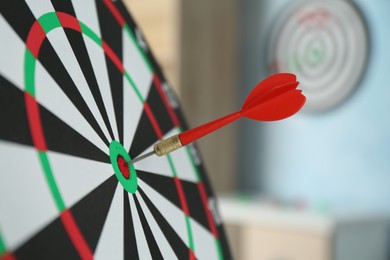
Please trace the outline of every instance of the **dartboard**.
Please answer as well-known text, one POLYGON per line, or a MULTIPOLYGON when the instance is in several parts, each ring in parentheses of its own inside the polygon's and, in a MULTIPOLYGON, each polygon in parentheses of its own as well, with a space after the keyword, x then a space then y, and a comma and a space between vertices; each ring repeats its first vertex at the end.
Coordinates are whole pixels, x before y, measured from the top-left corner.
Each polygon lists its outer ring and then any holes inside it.
POLYGON ((217 259, 226 259, 230 257, 215 199, 208 183, 197 148, 193 145, 163 157, 154 156, 129 166, 128 161, 151 150, 154 143, 163 138, 179 133, 186 128, 176 97, 165 80, 142 35, 121 1, 99 0, 1 0, 0 8, 0 145, 0 259, 217 259))
POLYGON ((272 29, 269 44, 269 53, 268 64, 272 72, 289 71, 297 74, 302 89, 307 98, 306 109, 313 111, 323 111, 335 107, 351 95, 356 88, 365 70, 367 64, 369 45, 366 23, 362 14, 354 4, 348 0, 328 1, 298 0, 278 14, 278 20, 272 29))

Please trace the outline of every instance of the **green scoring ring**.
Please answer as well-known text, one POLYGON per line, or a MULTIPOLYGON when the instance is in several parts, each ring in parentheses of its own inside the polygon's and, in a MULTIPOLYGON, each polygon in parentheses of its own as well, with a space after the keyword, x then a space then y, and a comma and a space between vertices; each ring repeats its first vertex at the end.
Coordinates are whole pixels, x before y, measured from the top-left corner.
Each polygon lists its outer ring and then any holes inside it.
POLYGON ((137 176, 136 171, 133 165, 129 165, 128 167, 130 172, 130 177, 127 179, 125 178, 119 168, 117 160, 119 155, 120 156, 124 158, 123 159, 128 163, 131 159, 128 153, 120 143, 116 141, 112 141, 110 144, 109 150, 110 154, 110 160, 117 178, 127 192, 134 193, 136 192, 138 187, 137 176))

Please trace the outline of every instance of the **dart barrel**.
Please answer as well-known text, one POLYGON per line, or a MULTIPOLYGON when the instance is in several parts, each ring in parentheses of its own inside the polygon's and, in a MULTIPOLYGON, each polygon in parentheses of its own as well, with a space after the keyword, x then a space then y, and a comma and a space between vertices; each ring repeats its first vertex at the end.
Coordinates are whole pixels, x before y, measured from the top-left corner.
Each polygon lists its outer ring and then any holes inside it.
POLYGON ((300 82, 300 87, 307 98, 306 109, 313 111, 323 111, 331 108, 339 104, 352 94, 359 82, 367 65, 369 43, 366 23, 362 14, 353 1, 321 1, 299 0, 293 2, 289 8, 285 8, 280 14, 270 36, 268 65, 272 73, 289 71, 297 75, 300 82))
POLYGON ((155 145, 153 149, 157 156, 162 156, 174 151, 182 147, 183 146, 181 142, 178 134, 161 141, 155 145))

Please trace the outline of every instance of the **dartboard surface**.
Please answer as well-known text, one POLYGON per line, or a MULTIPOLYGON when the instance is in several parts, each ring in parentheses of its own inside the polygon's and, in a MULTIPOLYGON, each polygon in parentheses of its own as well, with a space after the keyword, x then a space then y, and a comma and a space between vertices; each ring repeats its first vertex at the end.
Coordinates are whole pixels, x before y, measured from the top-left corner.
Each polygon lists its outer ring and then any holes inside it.
POLYGON ((271 33, 269 44, 269 53, 268 64, 272 72, 290 71, 296 74, 300 82, 300 86, 307 98, 305 109, 312 111, 323 111, 334 107, 342 102, 354 92, 365 70, 369 54, 369 40, 366 23, 362 14, 350 0, 328 1, 297 0, 279 14, 271 33))
POLYGON ((151 150, 152 145, 161 139, 180 132, 186 128, 176 97, 166 82, 139 30, 121 1, 98 0, 58 1, 38 0, 1 0, 0 5, 0 119, 2 123, 0 131, 0 259, 229 259, 230 255, 216 206, 216 202, 206 178, 200 157, 195 146, 189 146, 164 157, 155 156, 130 166, 125 162, 151 150))

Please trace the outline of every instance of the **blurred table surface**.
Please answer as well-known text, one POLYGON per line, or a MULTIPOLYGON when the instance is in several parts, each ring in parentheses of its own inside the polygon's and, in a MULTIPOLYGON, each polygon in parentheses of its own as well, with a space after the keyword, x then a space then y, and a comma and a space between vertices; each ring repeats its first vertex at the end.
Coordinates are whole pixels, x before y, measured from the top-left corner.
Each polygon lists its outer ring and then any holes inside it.
POLYGON ((291 206, 277 206, 257 198, 249 198, 243 199, 233 195, 219 196, 219 211, 225 227, 233 254, 236 259, 285 260, 326 260, 330 259, 341 260, 387 260, 389 256, 388 248, 390 231, 390 216, 385 214, 350 211, 335 213, 291 206))

